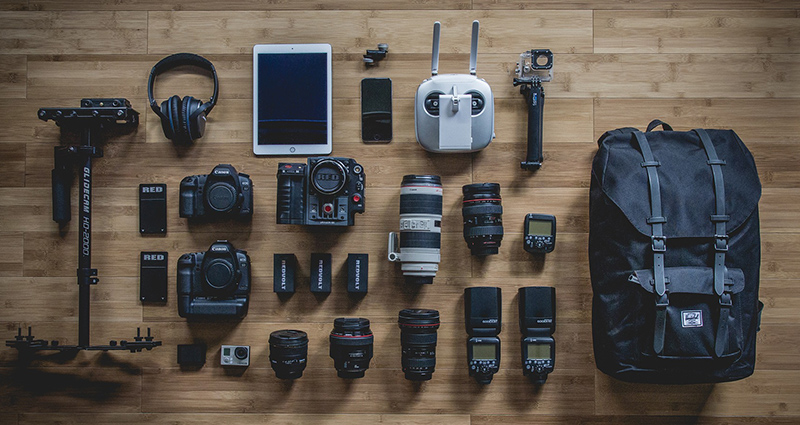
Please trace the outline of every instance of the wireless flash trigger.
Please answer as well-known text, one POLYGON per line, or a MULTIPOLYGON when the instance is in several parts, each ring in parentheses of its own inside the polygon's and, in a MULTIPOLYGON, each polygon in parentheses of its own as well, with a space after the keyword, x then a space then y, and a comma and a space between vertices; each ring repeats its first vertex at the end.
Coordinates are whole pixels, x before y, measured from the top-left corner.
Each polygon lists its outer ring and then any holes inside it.
POLYGON ((215 68, 211 62, 201 56, 190 53, 177 53, 164 58, 157 63, 151 70, 148 82, 148 96, 151 108, 160 117, 163 131, 166 137, 177 144, 189 144, 203 136, 205 129, 207 116, 216 104, 218 96, 219 87, 218 78, 215 68), (177 95, 173 95, 159 105, 154 97, 154 85, 156 76, 180 66, 194 66, 210 72, 213 78, 214 84, 213 93, 208 102, 204 102, 191 96, 181 97, 177 95))
POLYGON ((415 97, 415 128, 417 141, 425 150, 439 153, 472 152, 482 150, 494 139, 494 110, 493 95, 489 84, 484 80, 476 76, 477 53, 479 22, 474 20, 472 27, 469 74, 438 74, 440 22, 434 24, 431 76, 420 84, 415 97))

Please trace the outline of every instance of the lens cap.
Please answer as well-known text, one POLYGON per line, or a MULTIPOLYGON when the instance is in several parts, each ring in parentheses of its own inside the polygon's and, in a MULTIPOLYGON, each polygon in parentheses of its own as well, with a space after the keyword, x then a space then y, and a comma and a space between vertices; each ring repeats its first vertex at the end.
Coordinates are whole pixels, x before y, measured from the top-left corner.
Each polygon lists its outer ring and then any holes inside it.
POLYGON ((337 193, 346 185, 346 175, 343 165, 337 161, 327 159, 321 161, 314 165, 311 177, 312 182, 315 188, 321 193, 329 195, 337 193))
POLYGON ((214 210, 218 212, 226 212, 233 208, 237 199, 237 193, 235 188, 231 184, 224 182, 218 182, 210 186, 207 191, 207 198, 209 206, 214 210))
POLYGON ((210 261, 206 267, 204 273, 207 282, 213 289, 220 290, 224 289, 232 282, 235 273, 232 264, 228 261, 218 258, 210 261))
POLYGON ((402 184, 403 186, 416 184, 419 185, 425 185, 442 186, 441 177, 437 175, 406 175, 403 177, 402 184))
POLYGON ((440 322, 439 312, 437 310, 423 309, 404 309, 399 312, 398 321, 400 325, 414 325, 418 326, 429 325, 434 325, 438 326, 440 322))
POLYGON ((270 334, 269 343, 271 345, 282 347, 297 347, 307 345, 308 341, 307 332, 296 330, 281 330, 279 331, 275 331, 270 334))

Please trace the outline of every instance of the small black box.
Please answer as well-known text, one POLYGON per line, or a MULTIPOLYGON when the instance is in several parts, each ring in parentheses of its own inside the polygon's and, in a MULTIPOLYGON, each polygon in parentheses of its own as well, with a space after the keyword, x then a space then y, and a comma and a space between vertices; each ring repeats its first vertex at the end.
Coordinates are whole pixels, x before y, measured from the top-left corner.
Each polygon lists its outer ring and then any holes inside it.
POLYGON ((203 366, 206 360, 206 344, 179 344, 177 347, 177 360, 179 365, 184 366, 203 366))
POLYGON ((310 290, 314 293, 331 293, 332 266, 332 256, 328 253, 311 253, 310 278, 310 290))
POLYGON ((167 203, 166 184, 139 184, 139 221, 141 234, 165 234, 167 227, 167 203))
POLYGON ((166 302, 167 298, 168 252, 141 252, 140 261, 140 300, 144 302, 166 302))
POLYGON ((350 254, 348 254, 347 265, 348 269, 347 282, 347 291, 350 293, 368 293, 368 254, 350 254))
POLYGON ((295 288, 296 256, 293 254, 274 254, 274 280, 273 289, 275 293, 295 293, 295 288))

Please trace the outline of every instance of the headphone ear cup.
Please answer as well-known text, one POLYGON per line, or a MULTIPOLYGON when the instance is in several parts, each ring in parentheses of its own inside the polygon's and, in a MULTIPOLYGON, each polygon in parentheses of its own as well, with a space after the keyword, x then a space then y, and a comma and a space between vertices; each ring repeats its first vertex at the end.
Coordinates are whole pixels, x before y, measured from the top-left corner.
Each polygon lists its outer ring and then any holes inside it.
POLYGON ((182 125, 186 135, 190 142, 201 137, 202 137, 202 131, 198 127, 197 123, 192 118, 192 116, 197 110, 201 106, 201 102, 191 96, 187 96, 183 98, 182 105, 182 125))
POLYGON ((164 117, 160 117, 161 121, 162 127, 163 132, 166 138, 172 140, 174 136, 174 133, 171 122, 172 122, 172 113, 170 107, 172 99, 173 98, 169 98, 160 103, 160 111, 163 116, 164 117))
POLYGON ((185 136, 183 133, 180 113, 181 111, 181 98, 177 94, 168 99, 169 107, 170 126, 173 137, 171 138, 173 142, 182 143, 185 136))

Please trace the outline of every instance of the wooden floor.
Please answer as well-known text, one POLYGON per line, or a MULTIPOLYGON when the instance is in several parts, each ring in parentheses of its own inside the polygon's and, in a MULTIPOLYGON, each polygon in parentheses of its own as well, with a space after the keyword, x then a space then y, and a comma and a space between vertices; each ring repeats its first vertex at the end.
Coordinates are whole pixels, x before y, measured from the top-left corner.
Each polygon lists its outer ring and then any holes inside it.
MULTIPOLYGON (((0 423, 238 423, 447 424, 702 424, 800 423, 800 56, 800 2, 772 0, 573 0, 418 0, 409 2, 382 0, 166 1, 152 0, 1 0, 0 13, 0 311, 4 339, 14 336, 18 325, 33 326, 35 336, 77 343, 76 219, 62 236, 51 218, 50 172, 60 130, 35 118, 39 107, 76 106, 82 97, 127 97, 142 116, 137 132, 110 141, 95 167, 94 266, 100 270, 100 284, 93 288, 91 338, 96 343, 132 337, 137 326, 149 326, 165 346, 141 354, 81 352, 73 359, 53 358, 19 362, 16 350, 0 348, 0 423), (764 190, 760 205, 762 237, 761 299, 765 302, 755 375, 742 381, 717 385, 670 386, 636 385, 615 381, 596 370, 592 353, 590 284, 587 253, 590 164, 602 132, 624 126, 643 127, 657 117, 679 128, 734 128, 754 154, 764 190), (275 224, 276 158, 255 158, 252 153, 252 48, 255 43, 329 43, 333 46, 334 155, 357 158, 367 173, 367 209, 347 231, 323 232, 275 224), (496 97, 496 140, 480 154, 440 156, 424 153, 414 139, 413 98, 418 84, 429 75, 432 22, 443 21, 441 72, 467 72, 470 21, 480 19, 478 74, 489 82, 496 97), (251 255, 254 283, 249 315, 239 324, 188 324, 178 316, 175 300, 175 262, 181 253, 204 250, 217 238, 227 238, 251 255), (158 118, 147 108, 146 81, 151 66, 163 56, 184 50, 205 55, 216 65, 221 83, 220 101, 210 117, 206 135, 191 149, 178 151, 163 136, 158 118), (433 285, 416 290, 404 286, 399 268, 385 260, 387 233, 397 227, 400 180, 411 172, 443 175, 445 212, 441 270, 433 285), (251 224, 188 225, 177 213, 178 183, 186 175, 207 173, 220 162, 230 163, 255 180, 255 215, 251 224), (539 392, 520 373, 516 288, 530 285, 553 285, 558 291, 557 368, 539 392), (463 287, 492 284, 503 288, 503 363, 492 384, 482 389, 466 373, 463 287), (536 175, 518 169, 525 152, 526 114, 524 100, 510 82, 518 54, 530 48, 551 48, 555 54, 554 81, 546 85, 544 166, 536 175), (468 182, 500 182, 507 231, 499 254, 482 261, 470 256, 461 234, 460 187, 468 182), (397 312, 406 307, 438 308, 443 316, 434 380, 417 387, 402 378, 397 312), (369 317, 375 333, 375 356, 365 378, 350 383, 337 378, 328 351, 327 335, 337 316, 369 317), (394 83, 394 140, 389 145, 364 145, 360 139, 359 81, 366 77, 390 77, 394 83), (267 360, 269 332, 287 327, 306 330, 310 335, 309 366, 303 378, 291 384, 276 380, 267 360), (169 300, 166 306, 142 305, 138 300, 138 254, 144 250, 170 251, 169 300), (138 232, 137 185, 146 182, 168 183, 169 231, 166 237, 141 237, 138 232), (558 216, 558 247, 542 264, 521 249, 522 218, 528 211, 558 216), (289 251, 300 258, 299 292, 283 302, 272 291, 272 254, 289 251), (333 253, 335 291, 325 299, 313 297, 307 289, 309 252, 333 253), (361 300, 349 299, 345 291, 345 257, 350 252, 370 253, 370 293, 361 300), (219 365, 220 344, 250 344, 253 364, 242 374, 227 374, 219 365), (176 346, 198 339, 208 343, 208 361, 200 371, 181 371, 176 362, 176 346), (373 69, 365 69, 360 56, 378 43, 389 43, 389 57, 373 69)), ((162 79, 155 96, 190 95, 206 99, 211 86, 201 74, 173 74, 162 79)))

